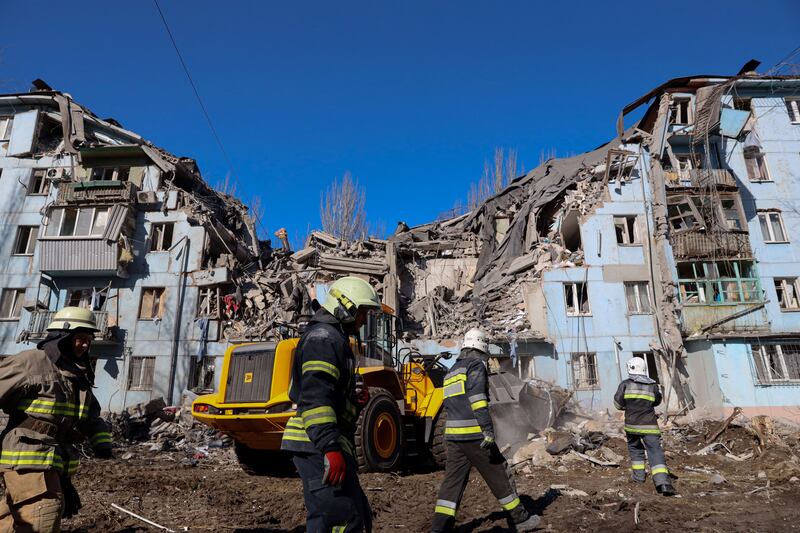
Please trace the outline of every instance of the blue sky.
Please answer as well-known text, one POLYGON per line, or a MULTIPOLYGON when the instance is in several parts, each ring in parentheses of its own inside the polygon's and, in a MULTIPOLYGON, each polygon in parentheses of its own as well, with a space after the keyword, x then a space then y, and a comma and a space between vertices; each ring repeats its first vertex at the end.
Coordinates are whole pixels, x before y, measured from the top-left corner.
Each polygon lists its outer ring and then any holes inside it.
MULTIPOLYGON (((295 243, 319 222, 320 191, 349 169, 367 189, 367 216, 392 230, 399 219, 411 225, 429 221, 464 198, 496 146, 516 149, 527 170, 536 165, 543 150, 565 155, 590 149, 614 136, 614 122, 620 108, 666 79, 687 74, 734 74, 749 58, 761 59, 764 72, 800 44, 800 2, 793 0, 750 2, 687 1, 657 2, 628 1, 604 2, 463 1, 455 2, 228 2, 160 0, 165 14, 238 175, 239 193, 246 200, 258 194, 265 205, 264 223, 270 234, 284 225, 295 243)), ((26 91, 37 76, 91 108, 99 117, 111 117, 175 154, 195 157, 210 183, 222 182, 229 169, 204 119, 152 2, 56 2, 0 0, 0 92, 26 91)))

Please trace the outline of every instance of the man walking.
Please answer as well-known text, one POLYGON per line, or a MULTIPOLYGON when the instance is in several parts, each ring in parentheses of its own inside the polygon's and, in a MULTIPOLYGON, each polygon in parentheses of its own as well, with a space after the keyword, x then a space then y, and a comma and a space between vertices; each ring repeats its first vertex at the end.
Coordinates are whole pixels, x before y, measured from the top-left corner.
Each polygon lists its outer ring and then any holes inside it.
POLYGON ((671 496, 677 494, 671 483, 669 472, 665 463, 665 456, 662 446, 660 430, 654 408, 661 403, 662 396, 659 385, 652 379, 647 376, 646 364, 643 358, 635 357, 627 362, 629 378, 621 382, 614 397, 615 408, 625 411, 625 419, 624 430, 626 434, 631 463, 633 481, 641 483, 646 481, 645 459, 649 460, 651 473, 657 491, 664 496, 671 496))
POLYGON ((295 351, 289 397, 297 406, 297 415, 289 419, 283 436, 282 449, 293 453, 293 461, 302 480, 307 514, 307 532, 312 533, 336 533, 372 531, 372 516, 368 502, 358 480, 353 439, 358 415, 358 403, 366 403, 362 395, 357 402, 356 363, 349 339, 366 321, 368 310, 380 308, 380 301, 376 292, 367 281, 355 277, 344 277, 332 283, 325 302, 312 318, 295 351))
POLYGON ((438 494, 432 528, 434 532, 452 531, 457 509, 467 484, 472 466, 476 467, 503 509, 509 514, 518 531, 531 531, 538 526, 540 519, 537 515, 531 515, 519 498, 506 461, 495 443, 495 435, 488 402, 488 340, 486 334, 478 329, 471 329, 465 335, 460 356, 444 380, 444 402, 447 418, 445 432, 447 451, 445 476, 438 494))
POLYGON ((112 458, 111 435, 106 424, 100 417, 100 407, 92 392, 94 378, 88 356, 90 344, 97 329, 94 314, 89 310, 77 307, 66 307, 56 314, 47 329, 49 334, 37 347, 3 359, 0 363, 0 406, 9 416, 8 424, 1 434, 0 466, 5 484, 5 500, 0 503, 0 531, 37 532, 59 532, 62 515, 67 518, 77 513, 81 506, 80 499, 71 481, 80 460, 75 445, 88 438, 97 457, 112 458))

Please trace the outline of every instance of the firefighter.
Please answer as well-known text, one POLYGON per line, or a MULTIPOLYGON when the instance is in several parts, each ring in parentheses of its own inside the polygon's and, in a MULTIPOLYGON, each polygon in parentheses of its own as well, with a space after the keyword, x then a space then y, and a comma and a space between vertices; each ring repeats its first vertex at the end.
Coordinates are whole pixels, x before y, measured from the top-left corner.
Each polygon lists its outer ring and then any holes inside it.
POLYGON ((460 355, 444 380, 444 404, 447 416, 445 430, 445 436, 447 449, 445 477, 440 487, 436 503, 432 530, 436 532, 450 531, 454 527, 456 511, 467 484, 472 466, 476 467, 504 511, 509 514, 518 531, 531 531, 539 525, 540 518, 527 510, 517 494, 515 484, 505 459, 497 447, 492 420, 489 410, 488 385, 488 342, 486 334, 479 329, 472 328, 465 335, 460 355))
POLYGON ((111 435, 106 424, 100 417, 100 406, 92 392, 94 376, 89 362, 88 353, 94 334, 97 330, 94 314, 89 310, 77 307, 66 307, 56 313, 47 329, 49 335, 34 348, 3 359, 0 363, 0 407, 9 415, 9 421, 1 435, 0 466, 5 484, 5 500, 0 503, 0 531, 59 532, 61 518, 73 516, 81 507, 80 499, 71 481, 80 460, 75 445, 88 438, 97 458, 112 458, 111 435))
POLYGON ((646 481, 645 458, 650 462, 650 471, 657 491, 664 496, 676 495, 666 463, 655 408, 662 402, 662 395, 659 385, 647 375, 646 363, 643 358, 633 357, 627 363, 627 367, 629 378, 621 382, 614 397, 614 404, 617 409, 625 411, 624 429, 631 459, 632 480, 641 484, 646 481))
POLYGON ((326 301, 311 319, 295 351, 289 397, 297 406, 297 415, 288 420, 282 442, 282 449, 292 453, 294 464, 302 480, 307 517, 308 533, 372 531, 372 516, 368 501, 359 483, 353 438, 360 406, 365 404, 368 398, 367 389, 356 381, 356 362, 349 340, 366 321, 367 311, 380 308, 380 301, 376 292, 367 281, 355 277, 345 277, 337 280, 330 286, 326 301))

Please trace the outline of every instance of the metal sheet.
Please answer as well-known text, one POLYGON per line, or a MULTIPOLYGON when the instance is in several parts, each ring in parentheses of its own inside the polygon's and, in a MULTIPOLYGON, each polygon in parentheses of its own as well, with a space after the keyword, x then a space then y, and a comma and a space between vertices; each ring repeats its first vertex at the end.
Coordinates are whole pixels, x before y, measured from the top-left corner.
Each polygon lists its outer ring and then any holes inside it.
POLYGON ((103 239, 52 239, 48 240, 40 240, 40 253, 41 271, 55 273, 72 272, 76 273, 85 272, 94 274, 98 271, 116 272, 118 263, 118 246, 116 242, 110 242, 103 239))
POLYGON ((260 343, 252 346, 244 346, 235 350, 231 355, 225 394, 225 403, 262 403, 268 401, 270 396, 275 353, 275 343, 260 343))
POLYGON ((109 214, 109 219, 104 233, 102 237, 106 240, 111 241, 116 241, 119 237, 123 225, 128 214, 128 207, 126 206, 117 204, 112 207, 109 214))
POLYGON ((31 110, 24 112, 14 115, 7 156, 17 156, 31 153, 38 115, 38 110, 31 110))

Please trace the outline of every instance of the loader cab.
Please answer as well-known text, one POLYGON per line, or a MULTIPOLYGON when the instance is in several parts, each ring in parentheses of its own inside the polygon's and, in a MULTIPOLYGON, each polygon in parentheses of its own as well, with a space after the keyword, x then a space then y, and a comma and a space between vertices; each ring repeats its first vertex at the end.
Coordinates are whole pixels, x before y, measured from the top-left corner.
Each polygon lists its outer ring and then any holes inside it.
POLYGON ((379 366, 394 367, 396 359, 396 347, 395 324, 396 320, 390 307, 383 305, 381 309, 370 312, 367 316, 367 322, 359 332, 362 343, 360 347, 359 358, 365 360, 360 362, 360 366, 379 366))

